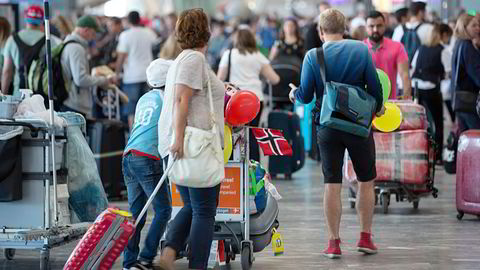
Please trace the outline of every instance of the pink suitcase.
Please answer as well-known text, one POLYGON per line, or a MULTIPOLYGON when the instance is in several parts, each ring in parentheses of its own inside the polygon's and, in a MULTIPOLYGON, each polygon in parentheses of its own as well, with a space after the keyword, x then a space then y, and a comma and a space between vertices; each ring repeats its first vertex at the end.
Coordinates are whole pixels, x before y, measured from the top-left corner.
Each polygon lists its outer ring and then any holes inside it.
POLYGON ((479 160, 480 154, 480 130, 470 130, 461 134, 459 139, 457 155, 456 184, 456 206, 458 213, 457 217, 460 221, 465 213, 480 216, 480 164, 479 160))
MULTIPOLYGON (((137 223, 133 223, 131 216, 128 212, 112 209, 107 209, 99 216, 77 245, 64 266, 63 270, 107 270, 111 269, 115 261, 121 254, 127 245, 130 238, 134 233, 137 223)), ((137 221, 141 220, 161 186, 164 183, 168 173, 174 163, 172 163, 165 171, 155 189, 139 215, 137 221)))
MULTIPOLYGON (((402 121, 400 127, 396 131, 414 130, 423 129, 427 129, 428 125, 425 108, 421 105, 415 103, 411 101, 397 100, 389 100, 389 102, 396 104, 399 108, 402 113, 402 121)), ((373 127, 374 131, 376 129, 373 127)))
MULTIPOLYGON (((405 184, 418 185, 419 192, 424 190, 423 185, 427 183, 429 175, 429 157, 433 152, 429 144, 428 136, 426 130, 412 130, 408 131, 402 131, 387 133, 374 132, 374 136, 376 151, 376 161, 377 177, 374 181, 393 181, 405 184)), ((344 178, 350 182, 356 182, 356 177, 351 160, 346 155, 344 170, 344 178)))

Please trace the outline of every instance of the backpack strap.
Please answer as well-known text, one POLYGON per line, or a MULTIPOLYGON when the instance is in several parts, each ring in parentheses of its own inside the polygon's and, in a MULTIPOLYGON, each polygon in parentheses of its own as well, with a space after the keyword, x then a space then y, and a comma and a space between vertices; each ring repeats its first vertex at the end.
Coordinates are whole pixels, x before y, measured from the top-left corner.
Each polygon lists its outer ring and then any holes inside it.
POLYGON ((414 29, 415 32, 417 32, 419 28, 423 25, 423 22, 422 22, 418 24, 414 29))

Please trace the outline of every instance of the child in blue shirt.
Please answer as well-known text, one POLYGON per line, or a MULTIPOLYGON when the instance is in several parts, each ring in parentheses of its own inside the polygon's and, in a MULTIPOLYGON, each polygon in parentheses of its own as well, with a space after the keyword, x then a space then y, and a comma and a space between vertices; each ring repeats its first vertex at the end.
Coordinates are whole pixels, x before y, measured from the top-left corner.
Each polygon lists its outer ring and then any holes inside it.
MULTIPOLYGON (((127 188, 129 208, 135 219, 137 218, 149 197, 153 192, 163 173, 162 160, 158 151, 158 123, 163 103, 163 94, 167 73, 172 61, 161 59, 157 59, 152 62, 147 69, 147 81, 152 90, 144 94, 139 100, 136 107, 134 124, 125 150, 122 164, 125 184, 127 188)), ((143 249, 139 250, 140 234, 146 219, 146 214, 137 227, 124 252, 123 268, 133 270, 152 269, 152 262, 157 253, 159 242, 164 232, 172 211, 167 184, 165 182, 160 189, 152 203, 155 214, 148 232, 143 249)))

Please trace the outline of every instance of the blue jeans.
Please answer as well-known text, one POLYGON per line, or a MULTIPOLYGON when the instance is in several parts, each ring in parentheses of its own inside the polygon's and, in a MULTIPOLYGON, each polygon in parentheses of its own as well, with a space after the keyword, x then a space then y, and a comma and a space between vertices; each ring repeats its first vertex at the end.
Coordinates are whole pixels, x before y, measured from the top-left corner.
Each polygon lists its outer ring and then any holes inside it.
POLYGON ((135 112, 136 106, 139 99, 147 90, 148 92, 148 85, 144 82, 140 83, 123 84, 122 87, 122 91, 128 96, 129 100, 129 101, 126 105, 122 105, 121 109, 121 113, 122 121, 127 121, 128 117, 129 116, 134 114, 135 112))
POLYGON ((166 238, 166 246, 170 247, 177 251, 177 254, 184 249, 188 237, 189 241, 190 250, 189 259, 189 269, 207 269, 208 261, 211 245, 213 238, 215 220, 217 204, 217 199, 219 195, 220 185, 210 188, 193 188, 177 186, 177 189, 181 195, 184 206, 175 217, 173 221, 170 223, 166 238))
MULTIPOLYGON (((138 225, 124 252, 124 256, 123 267, 128 269, 134 265, 138 259, 147 262, 152 262, 157 253, 159 242, 164 233, 167 224, 170 219, 172 210, 169 193, 168 184, 164 182, 152 203, 155 214, 145 240, 144 247, 139 255, 139 250, 140 234, 146 220, 146 213, 138 225)), ((145 205, 149 197, 153 192, 163 173, 162 165, 162 161, 140 156, 136 156, 129 154, 123 157, 123 171, 125 183, 127 187, 129 208, 135 219, 136 219, 145 205)))

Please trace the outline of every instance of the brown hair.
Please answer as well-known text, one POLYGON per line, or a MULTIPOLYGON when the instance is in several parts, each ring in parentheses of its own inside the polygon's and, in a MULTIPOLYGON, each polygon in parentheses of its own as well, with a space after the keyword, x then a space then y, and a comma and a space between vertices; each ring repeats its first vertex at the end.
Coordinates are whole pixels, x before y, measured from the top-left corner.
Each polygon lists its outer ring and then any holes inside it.
POLYGON ((441 29, 439 24, 435 24, 431 34, 430 38, 425 45, 428 47, 433 47, 437 46, 441 44, 441 37, 442 39, 441 33, 441 29))
POLYGON ((471 21, 475 19, 475 16, 474 16, 467 14, 463 14, 458 18, 454 32, 454 34, 458 39, 467 40, 471 40, 475 37, 470 36, 468 32, 467 27, 470 23, 471 21))
POLYGON ((165 42, 160 51, 159 56, 160 58, 169 60, 173 60, 182 52, 182 48, 179 45, 176 39, 174 34, 171 34, 165 42))
POLYGON ((330 8, 321 13, 318 20, 318 27, 322 29, 324 33, 329 34, 344 34, 344 33, 346 29, 346 19, 344 15, 338 10, 333 8, 330 8))
POLYGON ((234 43, 235 48, 239 49, 240 54, 244 54, 249 53, 249 54, 254 53, 258 51, 256 44, 255 36, 253 34, 250 29, 239 29, 238 31, 237 29, 236 37, 234 43))
POLYGON ((182 49, 186 49, 201 48, 207 45, 211 35, 209 27, 209 23, 208 18, 203 9, 190 9, 182 12, 177 20, 175 33, 177 41, 182 49))
POLYGON ((61 34, 61 38, 64 38, 73 31, 73 27, 72 22, 65 17, 61 15, 59 15, 52 20, 52 24, 55 25, 61 34))
POLYGON ((4 46, 6 41, 10 35, 11 31, 11 26, 9 22, 6 18, 2 17, 0 17, 0 47, 2 47, 4 46))

